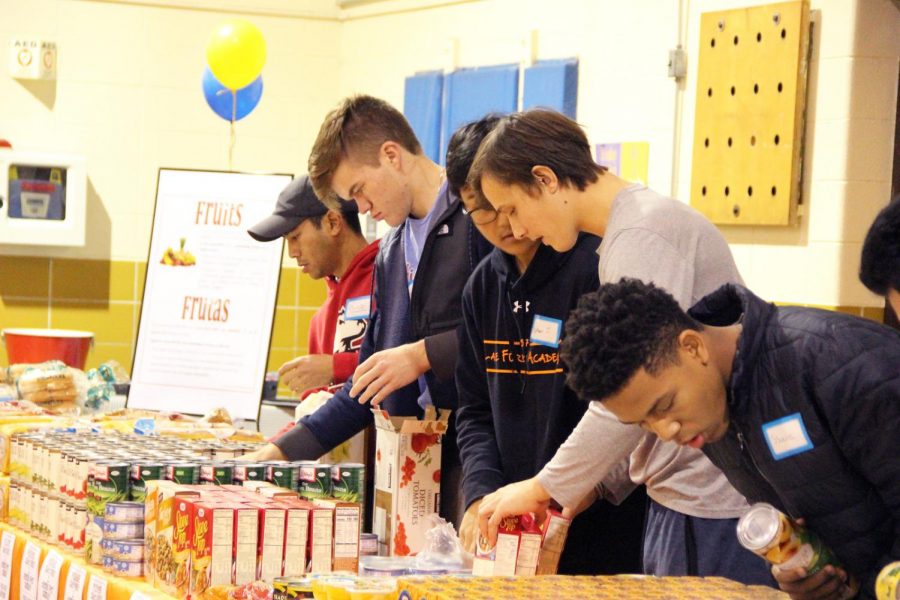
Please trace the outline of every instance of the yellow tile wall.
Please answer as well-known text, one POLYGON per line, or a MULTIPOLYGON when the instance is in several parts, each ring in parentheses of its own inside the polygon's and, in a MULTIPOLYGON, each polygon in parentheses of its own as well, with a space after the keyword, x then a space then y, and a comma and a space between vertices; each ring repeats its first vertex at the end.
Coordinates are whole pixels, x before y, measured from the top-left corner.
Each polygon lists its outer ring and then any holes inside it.
MULTIPOLYGON (((88 357, 87 369, 110 359, 115 359, 130 372, 140 313, 146 262, 79 260, 0 256, 0 328, 15 327, 47 327, 88 330, 95 333, 95 344, 88 357)), ((326 287, 323 281, 314 281, 294 267, 282 266, 274 323, 266 370, 275 371, 287 361, 307 353, 309 324, 314 313, 326 298, 326 287)), ((804 305, 839 311, 881 322, 885 319, 882 307, 804 305)), ((0 367, 9 363, 4 344, 0 349, 0 367)), ((279 387, 279 396, 292 396, 290 389, 279 387)), ((785 300, 776 304, 797 304, 785 300)))
MULTIPOLYGON (((88 357, 87 368, 92 368, 107 360, 114 359, 131 371, 146 270, 146 262, 0 256, 0 328, 20 327, 77 329, 91 331, 95 334, 95 344, 88 357)), ((283 266, 277 297, 276 313, 267 369, 275 370, 286 361, 306 353, 310 317, 327 296, 324 282, 312 280, 294 267, 283 266)), ((0 345, 0 365, 9 364, 5 345, 0 345)), ((279 394, 290 395, 289 389, 280 389, 279 394)))

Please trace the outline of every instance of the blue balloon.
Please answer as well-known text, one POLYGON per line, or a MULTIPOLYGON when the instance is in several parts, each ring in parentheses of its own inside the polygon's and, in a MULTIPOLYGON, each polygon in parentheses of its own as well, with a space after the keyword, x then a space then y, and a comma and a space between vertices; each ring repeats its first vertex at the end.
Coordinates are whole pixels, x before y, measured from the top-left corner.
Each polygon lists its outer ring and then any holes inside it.
POLYGON ((231 121, 233 115, 235 121, 240 120, 252 112, 259 102, 263 91, 263 83, 261 75, 254 81, 246 87, 233 91, 223 86, 214 76, 208 67, 204 70, 202 85, 205 98, 211 109, 220 117, 227 121, 231 121))

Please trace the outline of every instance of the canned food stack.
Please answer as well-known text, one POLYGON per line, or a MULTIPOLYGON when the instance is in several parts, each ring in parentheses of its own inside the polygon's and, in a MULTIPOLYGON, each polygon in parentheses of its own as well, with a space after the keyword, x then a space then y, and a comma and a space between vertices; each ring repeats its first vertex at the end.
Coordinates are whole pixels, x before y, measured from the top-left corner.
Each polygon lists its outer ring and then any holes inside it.
POLYGON ((111 502, 144 501, 147 481, 169 477, 196 484, 202 465, 216 465, 215 460, 231 460, 256 448, 253 444, 136 435, 112 430, 45 429, 15 433, 9 439, 9 522, 39 539, 75 554, 83 554, 91 564, 103 564, 103 553, 100 544, 104 537, 106 505, 111 502))
POLYGON ((100 544, 103 568, 109 572, 121 577, 143 577, 144 541, 144 504, 137 502, 110 502, 105 505, 103 532, 100 544))

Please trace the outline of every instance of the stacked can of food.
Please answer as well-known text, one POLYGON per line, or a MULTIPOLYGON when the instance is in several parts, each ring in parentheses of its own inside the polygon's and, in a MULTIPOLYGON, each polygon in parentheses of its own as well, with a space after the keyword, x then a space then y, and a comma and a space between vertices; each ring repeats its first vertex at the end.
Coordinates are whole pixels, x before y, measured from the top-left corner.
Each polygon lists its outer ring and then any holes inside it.
POLYGON ((242 484, 247 481, 265 481, 266 465, 262 463, 252 463, 244 462, 235 464, 233 472, 233 479, 235 484, 242 484))
POLYGON ((332 493, 331 464, 308 461, 303 461, 298 464, 299 468, 299 477, 298 490, 301 497, 310 500, 331 497, 332 493))
POLYGON ((235 465, 234 461, 228 460, 215 460, 201 465, 200 470, 199 483, 202 485, 229 485, 234 483, 234 473, 235 465))
POLYGON ((143 577, 144 541, 144 503, 123 501, 106 503, 104 515, 103 536, 100 543, 103 568, 117 576, 132 577, 143 577))
POLYGON ((214 483, 233 483, 231 468, 220 464, 224 457, 234 458, 254 449, 254 445, 139 435, 108 430, 103 431, 70 429, 62 430, 42 429, 13 434, 10 439, 9 522, 44 541, 75 553, 84 553, 89 562, 100 565, 103 560, 102 542, 106 528, 105 511, 107 504, 133 500, 143 502, 148 481, 168 478, 180 483, 193 484, 198 482, 200 473, 207 466, 221 467, 214 483), (212 463, 212 457, 218 457, 218 463, 212 463))
POLYGON ((335 498, 347 502, 359 503, 361 515, 365 515, 366 486, 365 465, 360 463, 341 463, 333 466, 331 470, 332 494, 335 498))

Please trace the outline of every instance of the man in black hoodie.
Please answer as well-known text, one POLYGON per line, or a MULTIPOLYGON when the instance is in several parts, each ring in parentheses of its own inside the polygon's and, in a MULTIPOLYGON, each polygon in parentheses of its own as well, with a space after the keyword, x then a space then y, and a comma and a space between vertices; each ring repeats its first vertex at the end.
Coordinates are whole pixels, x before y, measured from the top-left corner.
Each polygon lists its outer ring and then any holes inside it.
MULTIPOLYGON (((508 483, 535 475, 553 455, 585 413, 586 405, 566 386, 558 349, 564 319, 582 294, 596 289, 599 284, 597 269, 599 237, 584 234, 572 249, 562 254, 533 240, 515 238, 506 215, 497 214, 487 202, 478 200, 465 179, 481 140, 492 130, 499 117, 489 116, 458 129, 449 142, 447 158, 448 181, 452 191, 459 194, 474 225, 496 248, 474 271, 463 292, 463 326, 460 330, 460 354, 456 374, 459 403, 457 416, 458 440, 463 468, 463 490, 467 511, 460 529, 461 540, 471 551, 477 531, 477 512, 481 498, 508 483)), ((617 507, 601 500, 579 515, 572 525, 559 572, 589 574, 640 572, 640 548, 645 498, 642 490, 617 507)), ((634 489, 625 460, 605 487, 607 497, 620 502, 634 489)))
POLYGON ((772 570, 782 589, 798 600, 839 598, 858 581, 860 598, 875 598, 874 581, 882 566, 900 559, 900 334, 871 321, 835 312, 768 304, 741 286, 728 284, 699 301, 686 315, 668 293, 650 284, 624 279, 583 297, 568 321, 562 356, 571 371, 567 382, 584 397, 599 400, 623 422, 640 424, 663 439, 701 449, 750 502, 768 502, 795 518, 803 518, 842 562, 843 568, 828 566, 809 576, 804 569, 772 570))

